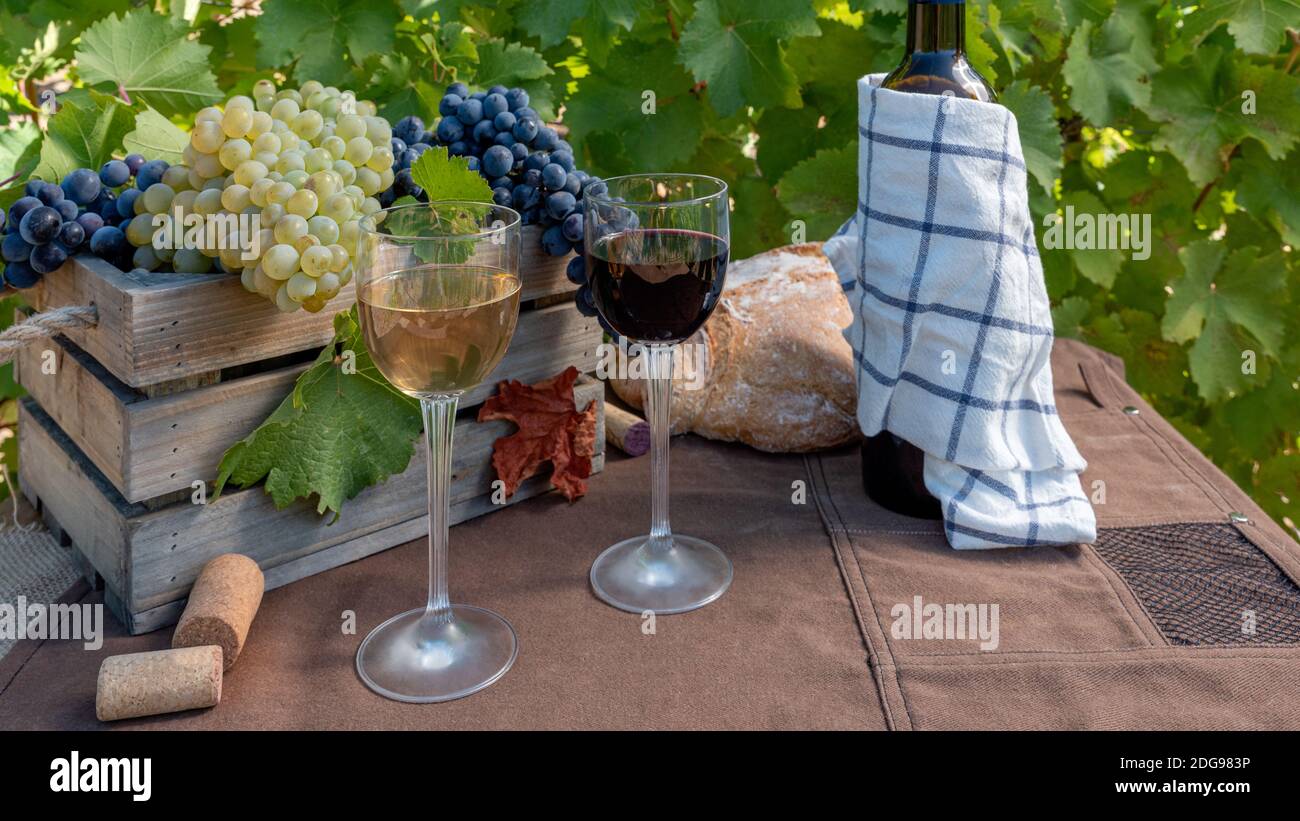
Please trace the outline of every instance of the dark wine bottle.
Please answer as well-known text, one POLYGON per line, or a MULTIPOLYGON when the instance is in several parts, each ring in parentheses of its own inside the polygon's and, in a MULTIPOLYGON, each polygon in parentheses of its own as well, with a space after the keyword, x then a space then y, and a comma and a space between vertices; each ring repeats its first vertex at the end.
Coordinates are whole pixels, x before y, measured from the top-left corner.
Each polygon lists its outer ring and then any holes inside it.
MULTIPOLYGON (((996 93, 970 63, 965 54, 965 3, 945 0, 909 0, 906 49, 900 64, 882 81, 882 87, 899 92, 953 96, 996 103, 996 93)), ((938 503, 925 488, 923 477, 924 452, 885 430, 875 436, 867 438, 861 448, 864 487, 869 497, 887 509, 908 516, 937 519, 943 514, 938 503)))
POLYGON ((909 0, 908 11, 906 51, 900 64, 882 81, 882 87, 900 92, 955 96, 989 102, 996 102, 996 93, 970 63, 965 53, 965 25, 966 3, 946 0, 909 0))

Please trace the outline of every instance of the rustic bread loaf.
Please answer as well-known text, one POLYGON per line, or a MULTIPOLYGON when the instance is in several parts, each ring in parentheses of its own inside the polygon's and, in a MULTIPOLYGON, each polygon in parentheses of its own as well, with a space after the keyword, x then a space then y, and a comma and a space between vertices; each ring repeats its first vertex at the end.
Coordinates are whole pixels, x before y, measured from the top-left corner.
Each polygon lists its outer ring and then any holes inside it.
MULTIPOLYGON (((699 369, 694 376, 679 365, 675 374, 672 407, 674 433, 692 432, 711 439, 740 442, 770 452, 804 452, 843 444, 859 437, 855 416, 856 397, 851 350, 841 331, 851 320, 850 309, 838 278, 817 243, 781 247, 729 265, 725 290, 713 317, 690 339, 681 364, 699 369)), ((647 381, 640 379, 610 379, 615 394, 636 408, 643 408, 647 381)))

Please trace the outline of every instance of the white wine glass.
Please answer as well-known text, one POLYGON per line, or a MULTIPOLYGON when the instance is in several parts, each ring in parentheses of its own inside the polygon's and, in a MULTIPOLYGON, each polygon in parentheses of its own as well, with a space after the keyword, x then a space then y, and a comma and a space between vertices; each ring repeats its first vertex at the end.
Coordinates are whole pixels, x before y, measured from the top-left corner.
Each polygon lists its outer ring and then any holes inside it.
POLYGON ((371 632, 357 649, 356 666, 363 683, 382 696, 405 702, 441 702, 467 696, 494 683, 510 669, 517 655, 517 637, 508 620, 490 610, 448 601, 449 488, 454 424, 460 395, 482 383, 501 360, 513 335, 519 313, 520 214, 490 203, 447 201, 395 207, 376 212, 361 219, 356 260, 358 311, 367 351, 378 369, 395 388, 419 401, 423 415, 428 476, 429 530, 428 598, 425 605, 393 616, 371 632))

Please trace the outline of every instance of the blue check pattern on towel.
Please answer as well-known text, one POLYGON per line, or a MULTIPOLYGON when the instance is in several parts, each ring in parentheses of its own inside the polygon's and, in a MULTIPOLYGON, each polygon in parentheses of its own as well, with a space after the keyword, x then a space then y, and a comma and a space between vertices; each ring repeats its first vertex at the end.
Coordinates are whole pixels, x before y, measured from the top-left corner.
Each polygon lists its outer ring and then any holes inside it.
POLYGON ((925 451, 925 485, 942 505, 948 539, 958 549, 1092 542, 1095 538, 1095 517, 1077 476, 1087 466, 1056 414, 1049 358, 1053 339, 1052 320, 1028 204, 1026 171, 1014 114, 1002 106, 951 97, 905 94, 878 88, 881 74, 859 80, 859 212, 824 247, 846 285, 855 320, 845 332, 857 364, 858 422, 867 436, 887 430, 925 451))

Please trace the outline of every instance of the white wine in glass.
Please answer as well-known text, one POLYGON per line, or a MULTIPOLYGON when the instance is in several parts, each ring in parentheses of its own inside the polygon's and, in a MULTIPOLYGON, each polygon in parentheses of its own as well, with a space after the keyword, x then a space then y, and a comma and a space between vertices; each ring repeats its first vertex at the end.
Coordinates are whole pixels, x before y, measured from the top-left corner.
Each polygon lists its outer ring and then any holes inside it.
POLYGON ((357 254, 358 311, 366 347, 377 368, 394 387, 420 401, 426 433, 429 499, 429 584, 426 605, 394 616, 373 630, 360 645, 355 664, 364 684, 385 697, 408 702, 441 702, 469 695, 494 683, 511 668, 517 653, 517 637, 509 622, 491 610, 449 602, 447 574, 449 497, 453 431, 459 395, 483 382, 504 356, 516 325, 519 307, 520 216, 511 209, 486 203, 436 202, 381 210, 362 219, 357 254))
POLYGON ((519 309, 520 278, 510 273, 486 267, 425 266, 395 272, 364 283, 357 297, 366 347, 377 366, 393 386, 411 395, 462 391, 479 385, 501 360, 513 333, 519 309))

